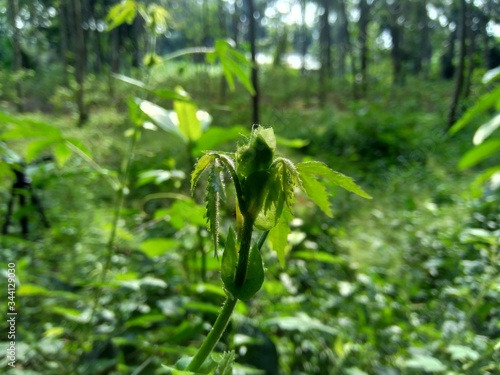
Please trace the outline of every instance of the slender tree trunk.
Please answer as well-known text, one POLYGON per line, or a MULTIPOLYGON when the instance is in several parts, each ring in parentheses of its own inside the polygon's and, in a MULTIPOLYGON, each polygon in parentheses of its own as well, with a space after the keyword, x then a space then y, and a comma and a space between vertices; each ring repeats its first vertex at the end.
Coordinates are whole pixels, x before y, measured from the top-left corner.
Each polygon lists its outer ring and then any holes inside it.
MULTIPOLYGON (((224 8, 224 4, 223 0, 218 0, 217 6, 218 6, 219 33, 219 37, 222 38, 226 37, 227 33, 226 26, 226 20, 225 16, 226 14, 224 8)), ((223 73, 220 78, 220 99, 221 103, 225 103, 226 99, 227 89, 227 84, 223 73)))
POLYGON ((68 76, 68 55, 67 57, 68 49, 68 42, 67 37, 68 33, 67 18, 67 11, 66 0, 60 0, 59 7, 59 18, 60 26, 59 24, 60 36, 60 54, 61 62, 63 70, 63 84, 67 87, 69 83, 68 76))
POLYGON ((16 22, 18 15, 18 4, 17 0, 8 0, 8 7, 10 11, 10 20, 12 31, 12 41, 13 51, 12 68, 13 74, 15 78, 15 85, 17 98, 16 99, 16 106, 18 111, 21 112, 23 111, 23 94, 21 80, 19 74, 22 69, 22 53, 20 43, 20 33, 18 28, 16 22))
POLYGON ((393 84, 400 85, 403 83, 403 55, 401 46, 402 42, 402 30, 397 21, 401 14, 401 5, 400 0, 394 0, 390 8, 390 31, 392 42, 392 46, 391 53, 393 69, 393 84))
MULTIPOLYGON (((339 9, 343 20, 341 33, 345 48, 340 52, 349 58, 351 72, 352 78, 352 87, 353 97, 357 99, 357 91, 356 84, 357 72, 354 53, 351 41, 351 36, 349 30, 349 23, 346 10, 345 1, 343 0, 339 0, 339 9)), ((345 59, 342 56, 341 59, 345 59)))
POLYGON ((370 17, 370 6, 366 0, 360 0, 359 7, 360 13, 359 24, 359 34, 360 56, 360 72, 361 86, 363 95, 366 95, 368 87, 368 28, 370 17))
POLYGON ((305 73, 306 65, 307 43, 307 36, 306 13, 306 0, 302 0, 300 1, 301 9, 301 41, 300 45, 301 55, 301 74, 304 75, 305 73))
POLYGON ((325 102, 326 96, 326 82, 328 78, 331 74, 331 51, 330 53, 331 42, 329 18, 330 0, 322 0, 321 4, 323 8, 323 13, 320 19, 320 61, 321 65, 319 77, 320 82, 319 99, 320 105, 323 106, 325 102))
POLYGON ((236 45, 238 45, 239 39, 239 25, 240 21, 239 14, 238 5, 238 1, 234 1, 233 4, 232 25, 232 37, 236 45))
POLYGON ((460 18, 460 41, 459 58, 458 67, 456 73, 456 84, 448 118, 448 125, 450 128, 457 119, 457 109, 460 98, 462 92, 464 77, 464 69, 466 49, 466 14, 467 10, 466 1, 464 0, 459 1, 461 5, 460 18))
POLYGON ((75 30, 75 38, 76 42, 75 51, 75 78, 78 86, 76 96, 79 115, 79 126, 81 126, 87 121, 88 117, 84 102, 84 78, 86 62, 85 43, 82 14, 81 0, 74 0, 75 30))
POLYGON ((420 22, 422 23, 420 31, 420 43, 421 67, 425 78, 429 76, 432 54, 432 46, 430 40, 430 34, 429 19, 427 11, 427 0, 422 0, 421 8, 420 9, 421 15, 420 22))
POLYGON ((251 52, 251 57, 252 65, 251 76, 252 84, 255 90, 255 94, 252 98, 253 118, 253 124, 259 124, 259 101, 260 97, 258 83, 258 68, 256 58, 256 27, 254 15, 254 5, 253 0, 246 0, 247 10, 248 10, 249 28, 249 40, 251 52))
POLYGON ((474 71, 475 65, 474 57, 475 53, 476 45, 477 32, 473 29, 473 16, 471 12, 467 12, 467 32, 468 46, 466 46, 467 53, 467 72, 465 76, 465 80, 463 92, 463 98, 466 99, 469 97, 471 89, 472 83, 472 76, 474 71))

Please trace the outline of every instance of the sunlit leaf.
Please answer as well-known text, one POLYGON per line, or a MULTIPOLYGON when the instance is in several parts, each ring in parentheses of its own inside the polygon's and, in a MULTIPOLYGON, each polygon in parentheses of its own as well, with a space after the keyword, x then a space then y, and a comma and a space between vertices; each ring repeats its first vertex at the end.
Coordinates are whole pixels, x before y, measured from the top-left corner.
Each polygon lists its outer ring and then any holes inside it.
POLYGON ((308 261, 310 260, 317 261, 330 264, 345 264, 346 260, 339 256, 335 256, 331 254, 325 252, 319 251, 298 251, 293 253, 293 258, 303 259, 308 261))
POLYGON ((132 23, 136 16, 137 12, 137 6, 136 1, 132 0, 125 0, 120 3, 113 6, 108 13, 106 20, 108 24, 108 31, 113 29, 119 26, 124 23, 132 24, 132 23))
POLYGON ((165 109, 153 103, 146 100, 141 100, 137 99, 141 110, 159 127, 165 131, 178 137, 183 141, 187 142, 188 140, 182 131, 181 132, 177 124, 173 120, 173 112, 165 109))
POLYGON ((500 76, 500 66, 493 69, 492 69, 485 73, 482 79, 482 83, 485 84, 487 84, 499 78, 500 76))
POLYGON ((207 168, 215 161, 216 157, 214 154, 208 153, 204 155, 198 160, 198 161, 195 166, 191 176, 191 191, 193 192, 197 184, 200 177, 207 168))
POLYGON ((216 40, 214 47, 214 52, 207 54, 207 61, 210 63, 214 63, 218 58, 222 66, 225 77, 231 91, 234 91, 235 87, 234 82, 234 76, 241 82, 251 95, 255 95, 255 91, 251 82, 249 74, 250 72, 250 63, 244 55, 233 49, 229 42, 225 40, 216 40))
POLYGON ((447 368, 441 361, 436 358, 430 356, 424 355, 415 355, 413 358, 409 359, 405 362, 405 366, 408 367, 421 370, 428 372, 444 372, 447 368))
POLYGON ((306 146, 310 143, 308 140, 300 139, 289 139, 280 137, 276 137, 277 144, 281 146, 292 148, 302 148, 306 146))
POLYGON ((278 257, 281 267, 285 267, 285 258, 288 251, 290 247, 287 240, 288 236, 291 232, 289 224, 285 220, 280 220, 275 227, 270 230, 267 238, 270 244, 270 247, 277 253, 278 257))
POLYGON ((330 208, 329 195, 327 191, 325 186, 317 180, 315 176, 305 172, 299 169, 300 173, 301 183, 300 188, 305 192, 309 199, 315 203, 327 216, 332 217, 333 215, 330 208))
POLYGON ((322 177, 335 184, 349 191, 367 199, 371 199, 372 197, 361 189, 354 181, 352 178, 335 171, 329 168, 324 163, 317 161, 298 163, 296 167, 300 174, 305 173, 312 175, 316 175, 322 177))
POLYGON ((468 109, 465 113, 449 130, 450 134, 454 134, 468 124, 475 118, 479 115, 483 113, 490 108, 497 104, 500 99, 500 85, 490 92, 480 97, 472 107, 468 109))
POLYGON ((335 336, 339 333, 335 328, 326 325, 316 319, 311 317, 307 314, 302 312, 298 312, 295 316, 283 316, 270 319, 266 320, 264 323, 265 326, 270 326, 276 325, 281 329, 285 331, 289 331, 308 332, 312 330, 316 330, 322 332, 335 336))
POLYGON ((26 147, 26 154, 25 156, 26 162, 30 163, 39 157, 44 151, 48 149, 55 144, 59 143, 62 140, 60 139, 43 138, 30 142, 26 147))
POLYGON ((447 352, 450 353, 453 360, 460 360, 458 361, 469 360, 475 361, 481 356, 478 352, 471 348, 466 346, 460 345, 449 345, 447 348, 447 352))
POLYGON ((152 258, 164 255, 166 253, 179 247, 179 242, 173 239, 159 238, 153 238, 144 241, 140 246, 140 250, 149 257, 152 258))
POLYGON ((71 157, 72 153, 71 151, 65 143, 59 142, 53 148, 54 155, 57 163, 60 168, 64 166, 66 163, 71 157))
POLYGON ((20 118, 6 114, 0 111, 0 123, 7 123, 13 125, 6 131, 0 134, 0 139, 22 139, 35 138, 58 139, 62 138, 62 134, 61 130, 54 126, 40 121, 36 121, 24 118, 20 118))
POLYGON ((500 113, 497 113, 491 120, 484 124, 479 127, 479 128, 474 135, 473 139, 473 143, 474 145, 478 145, 480 144, 487 138, 496 130, 500 127, 500 113))
POLYGON ((222 144, 239 138, 241 135, 246 133, 246 129, 240 126, 236 126, 229 128, 223 128, 214 126, 207 129, 197 141, 193 151, 196 153, 200 153, 207 150, 211 150, 222 144))
MULTIPOLYGON (((201 137, 202 133, 202 129, 201 122, 197 116, 198 109, 196 105, 192 102, 180 101, 174 101, 174 111, 176 112, 179 124, 179 129, 185 137, 185 138, 191 142, 195 142, 201 137)), ((178 87, 176 90, 177 92, 185 97, 189 97, 182 88, 178 87)))
POLYGON ((460 160, 458 165, 460 169, 464 169, 469 168, 474 166, 485 159, 499 152, 500 146, 500 138, 495 139, 491 139, 484 142, 480 145, 473 148, 466 153, 460 160))

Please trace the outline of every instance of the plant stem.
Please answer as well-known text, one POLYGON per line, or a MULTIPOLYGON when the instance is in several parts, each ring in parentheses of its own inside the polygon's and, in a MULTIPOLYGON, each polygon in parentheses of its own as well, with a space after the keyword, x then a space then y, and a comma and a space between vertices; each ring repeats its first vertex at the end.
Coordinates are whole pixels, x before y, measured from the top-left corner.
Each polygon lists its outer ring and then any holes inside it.
POLYGON ((235 306, 237 302, 237 298, 228 297, 224 304, 220 313, 216 320, 212 329, 186 369, 188 371, 197 372, 203 363, 213 350, 226 328, 235 306))
POLYGON ((252 234, 254 222, 248 214, 244 216, 244 220, 242 232, 240 250, 239 252, 238 263, 235 276, 235 286, 238 288, 242 286, 246 278, 250 251, 252 234))

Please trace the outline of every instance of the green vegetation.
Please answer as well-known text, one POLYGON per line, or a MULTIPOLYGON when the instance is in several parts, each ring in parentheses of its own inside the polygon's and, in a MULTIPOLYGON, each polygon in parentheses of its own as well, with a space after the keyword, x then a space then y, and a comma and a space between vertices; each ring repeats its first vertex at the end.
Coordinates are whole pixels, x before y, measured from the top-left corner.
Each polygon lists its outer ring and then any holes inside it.
POLYGON ((498 1, 310 1, 286 2, 303 11, 303 21, 287 22, 283 2, 257 1, 234 2, 218 1, 42 1, 0 1, 0 62, 0 257, 3 279, 0 295, 5 307, 0 340, 0 372, 8 374, 210 374, 467 375, 500 373, 500 243, 499 146, 499 73, 495 66, 498 37, 489 32, 499 20, 498 1), (286 66, 288 51, 316 59, 322 69, 293 69, 286 66), (253 42, 275 62, 256 65, 249 57, 253 42), (256 40, 251 41, 246 10, 255 5, 256 40), (9 308, 17 313, 14 336, 7 320, 9 308), (309 7, 317 10, 313 23, 304 20, 309 7), (257 97, 259 124, 252 124, 256 108, 257 97), (250 74, 258 66, 258 82, 250 74), (15 361, 9 350, 15 340, 15 361))

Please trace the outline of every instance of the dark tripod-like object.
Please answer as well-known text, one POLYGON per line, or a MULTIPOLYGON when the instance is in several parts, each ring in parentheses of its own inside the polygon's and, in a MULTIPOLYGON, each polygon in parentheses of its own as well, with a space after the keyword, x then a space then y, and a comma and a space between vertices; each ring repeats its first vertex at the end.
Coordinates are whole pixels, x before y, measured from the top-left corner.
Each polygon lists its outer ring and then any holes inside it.
MULTIPOLYGON (((14 204, 17 197, 19 198, 19 206, 21 213, 19 221, 20 223, 22 236, 26 238, 29 232, 29 222, 27 197, 32 201, 30 203, 40 215, 43 224, 45 228, 49 228, 50 226, 44 211, 40 200, 33 190, 32 181, 26 172, 27 165, 23 162, 16 162, 14 163, 9 163, 11 168, 15 175, 15 180, 12 185, 11 194, 7 207, 7 210, 4 224, 2 230, 2 234, 7 235, 11 224, 13 214, 14 204)), ((33 165, 52 160, 51 156, 37 160, 29 165, 33 165)))

